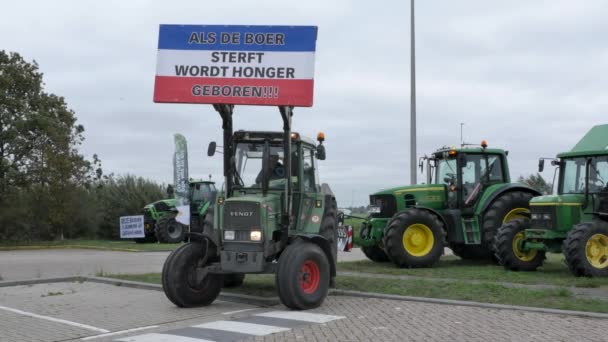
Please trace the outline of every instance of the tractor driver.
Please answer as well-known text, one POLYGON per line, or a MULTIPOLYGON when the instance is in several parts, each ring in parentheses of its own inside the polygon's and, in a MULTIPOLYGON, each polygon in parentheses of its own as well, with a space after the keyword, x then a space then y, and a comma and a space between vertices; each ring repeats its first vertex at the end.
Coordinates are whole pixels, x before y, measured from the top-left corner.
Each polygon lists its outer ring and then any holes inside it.
MULTIPOLYGON (((270 157, 271 170, 269 180, 270 181, 285 178, 285 170, 283 165, 280 161, 279 154, 271 154, 270 157)), ((263 177, 263 167, 256 178, 256 184, 261 184, 263 177)))

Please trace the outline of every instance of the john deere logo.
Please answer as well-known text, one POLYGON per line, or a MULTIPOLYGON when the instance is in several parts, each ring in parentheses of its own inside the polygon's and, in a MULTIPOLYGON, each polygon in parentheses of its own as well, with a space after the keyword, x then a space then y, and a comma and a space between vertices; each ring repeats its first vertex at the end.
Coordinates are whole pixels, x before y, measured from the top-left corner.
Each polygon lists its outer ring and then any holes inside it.
POLYGON ((238 211, 240 212, 230 212, 230 216, 233 217, 251 217, 255 214, 254 213, 253 211, 246 212, 242 212, 238 211))

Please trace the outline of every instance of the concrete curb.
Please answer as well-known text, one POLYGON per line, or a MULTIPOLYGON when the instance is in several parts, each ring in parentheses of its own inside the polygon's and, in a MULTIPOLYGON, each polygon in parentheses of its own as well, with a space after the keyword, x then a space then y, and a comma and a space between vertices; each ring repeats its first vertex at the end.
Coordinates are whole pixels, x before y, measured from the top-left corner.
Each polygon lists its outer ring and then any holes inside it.
POLYGON ((374 293, 348 290, 330 289, 330 295, 337 296, 348 296, 366 298, 384 299, 416 302, 436 304, 476 307, 491 309, 508 310, 525 311, 530 312, 561 315, 575 316, 589 318, 608 319, 608 314, 602 313, 554 309, 534 307, 518 306, 514 305, 496 304, 468 301, 419 297, 406 296, 374 293))
POLYGON ((31 279, 11 281, 0 281, 0 288, 3 287, 19 286, 39 284, 53 283, 62 282, 83 282, 87 280, 87 277, 77 276, 71 276, 67 277, 42 278, 35 279, 31 279))

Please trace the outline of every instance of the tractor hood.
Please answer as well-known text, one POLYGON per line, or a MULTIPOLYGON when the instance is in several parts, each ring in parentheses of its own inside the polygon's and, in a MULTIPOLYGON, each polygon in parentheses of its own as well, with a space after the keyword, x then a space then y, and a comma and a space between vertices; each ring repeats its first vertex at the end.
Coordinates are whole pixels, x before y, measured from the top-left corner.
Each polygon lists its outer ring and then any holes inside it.
POLYGON ((394 196, 398 208, 406 207, 421 206, 437 209, 441 209, 445 206, 446 196, 446 186, 441 184, 422 184, 420 185, 414 185, 398 187, 382 190, 373 194, 370 196, 372 204, 376 203, 375 198, 380 198, 384 196, 394 196))
POLYGON ((226 199, 224 203, 220 206, 221 213, 220 218, 222 222, 221 226, 223 230, 262 230, 267 236, 271 235, 278 225, 281 211, 281 195, 274 193, 268 193, 266 197, 258 194, 245 194, 239 195, 226 199))
POLYGON ((533 206, 579 206, 583 204, 584 200, 584 195, 580 194, 568 194, 566 195, 548 195, 535 197, 530 200, 530 205, 533 206))

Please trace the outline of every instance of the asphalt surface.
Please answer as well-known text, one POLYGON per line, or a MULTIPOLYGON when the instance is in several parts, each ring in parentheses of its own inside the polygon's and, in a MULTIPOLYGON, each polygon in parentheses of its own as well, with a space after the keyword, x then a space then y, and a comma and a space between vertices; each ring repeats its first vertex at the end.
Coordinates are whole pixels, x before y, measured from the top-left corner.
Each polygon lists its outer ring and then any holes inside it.
MULTIPOLYGON (((47 278, 67 276, 89 276, 113 274, 136 274, 161 272, 163 264, 169 252, 124 252, 83 249, 53 249, 51 250, 34 250, 0 251, 0 279, 7 281, 47 278)), ((360 249, 356 248, 349 252, 339 252, 339 261, 350 261, 366 259, 360 249)))

